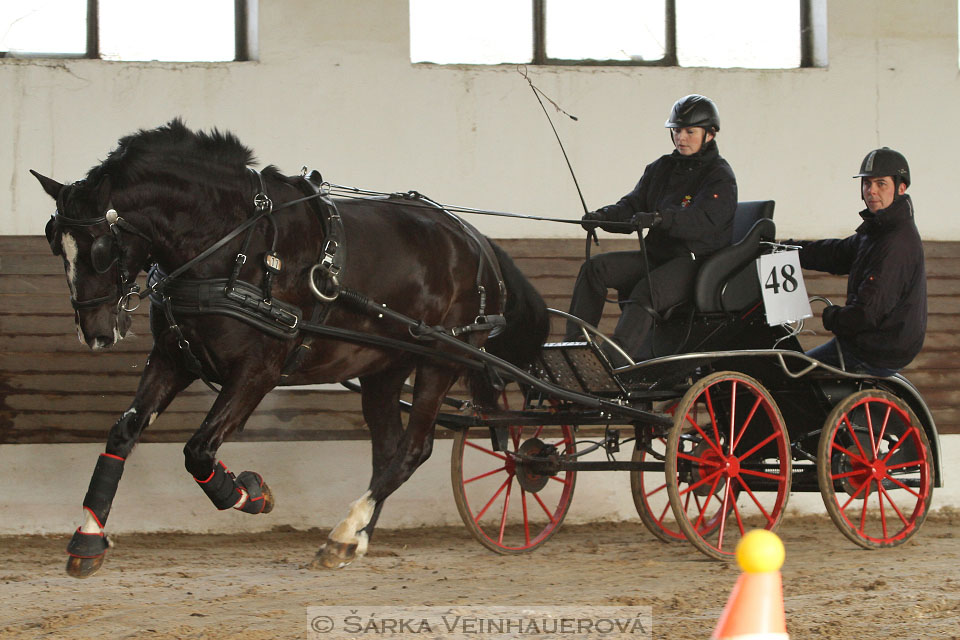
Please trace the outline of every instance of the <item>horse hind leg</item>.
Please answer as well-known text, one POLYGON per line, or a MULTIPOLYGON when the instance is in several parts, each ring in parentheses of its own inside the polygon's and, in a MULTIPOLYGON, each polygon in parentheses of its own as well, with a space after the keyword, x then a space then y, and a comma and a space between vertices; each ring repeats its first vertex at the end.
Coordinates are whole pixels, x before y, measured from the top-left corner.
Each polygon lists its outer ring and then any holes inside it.
POLYGON ((310 569, 328 568, 332 569, 346 566, 356 559, 366 555, 369 539, 369 533, 365 530, 373 516, 376 509, 376 504, 371 497, 371 491, 369 490, 351 504, 347 517, 337 524, 329 534, 327 540, 319 549, 313 561, 309 565, 310 569))
MULTIPOLYGON (((363 416, 371 434, 372 464, 372 483, 386 467, 397 448, 403 431, 403 425, 400 409, 400 398, 403 385, 412 370, 410 366, 389 370, 361 378, 363 416)), ((373 526, 379 515, 382 503, 375 503, 369 499, 370 492, 368 491, 351 505, 348 516, 331 531, 325 544, 311 565, 314 568, 338 568, 365 554, 373 526)))
MULTIPOLYGON (((351 505, 347 517, 335 526, 317 553, 309 568, 340 568, 365 555, 375 522, 385 499, 404 483, 431 454, 435 421, 444 397, 457 375, 448 369, 431 365, 419 365, 417 372, 414 395, 407 425, 394 451, 383 452, 384 464, 378 468, 376 463, 369 489, 351 505)), ((391 398, 399 420, 399 395, 391 398)), ((365 405, 368 389, 364 389, 365 405)))

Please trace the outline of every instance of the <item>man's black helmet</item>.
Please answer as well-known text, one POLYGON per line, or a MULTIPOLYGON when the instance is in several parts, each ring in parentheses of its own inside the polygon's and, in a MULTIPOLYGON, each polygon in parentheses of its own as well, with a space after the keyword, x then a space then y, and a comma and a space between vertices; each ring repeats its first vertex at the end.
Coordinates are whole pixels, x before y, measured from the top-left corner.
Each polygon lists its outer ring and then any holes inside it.
POLYGON ((674 104, 669 117, 664 126, 670 128, 702 127, 709 132, 718 132, 720 128, 720 122, 718 109, 712 100, 702 95, 692 94, 679 99, 674 104))
POLYGON ((887 147, 883 147, 869 152, 861 163, 860 171, 854 178, 892 176, 896 183, 902 182, 906 185, 910 186, 910 173, 908 164, 904 156, 900 153, 887 147))

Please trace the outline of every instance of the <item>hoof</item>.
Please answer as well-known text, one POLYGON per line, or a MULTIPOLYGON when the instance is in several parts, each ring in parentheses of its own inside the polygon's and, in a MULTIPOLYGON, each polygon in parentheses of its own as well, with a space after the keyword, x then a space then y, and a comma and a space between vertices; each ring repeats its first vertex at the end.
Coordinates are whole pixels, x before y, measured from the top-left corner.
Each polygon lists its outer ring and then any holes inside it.
POLYGON ((270 513, 273 509, 275 505, 275 500, 271 490, 265 482, 261 485, 261 489, 264 503, 262 511, 259 513, 265 514, 270 513))
POLYGON ((234 506, 235 509, 252 514, 266 514, 273 510, 275 502, 272 492, 259 474, 249 471, 244 471, 235 478, 237 489, 242 489, 246 494, 247 498, 241 506, 234 506))
POLYGON ((96 573, 101 567, 104 561, 105 553, 91 558, 81 558, 73 556, 68 557, 66 568, 67 574, 75 578, 81 579, 89 577, 96 573))
POLYGON ((355 543, 342 543, 328 540, 319 550, 308 568, 313 570, 324 569, 335 569, 344 567, 351 563, 356 557, 358 545, 355 543))

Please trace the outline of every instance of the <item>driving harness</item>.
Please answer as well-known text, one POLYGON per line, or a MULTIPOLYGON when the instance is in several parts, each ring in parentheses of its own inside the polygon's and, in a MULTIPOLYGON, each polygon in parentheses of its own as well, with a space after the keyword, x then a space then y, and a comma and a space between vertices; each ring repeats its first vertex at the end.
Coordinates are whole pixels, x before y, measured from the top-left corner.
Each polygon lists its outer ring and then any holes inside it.
POLYGON ((384 194, 390 198, 421 201, 448 214, 478 246, 480 253, 476 282, 480 302, 475 322, 457 327, 431 327, 392 310, 341 284, 346 255, 345 231, 339 212, 320 173, 303 168, 297 184, 305 196, 275 206, 267 194, 262 175, 254 169, 249 169, 254 183, 253 213, 250 218, 211 246, 170 273, 165 273, 156 263, 149 268, 146 289, 142 292, 124 266, 121 232, 132 233, 149 241, 149 237, 119 216, 112 207, 103 217, 87 221, 66 218, 57 213, 54 217, 59 224, 88 226, 107 222, 111 233, 96 239, 91 249, 95 270, 104 274, 115 261, 119 263, 118 294, 82 301, 70 300, 76 309, 96 306, 117 298, 119 308, 128 312, 136 309, 143 298, 148 297, 153 307, 162 312, 177 341, 187 369, 215 391, 219 391, 204 372, 177 322, 177 318, 211 314, 222 315, 242 321, 275 338, 289 340, 302 338, 283 366, 282 378, 298 369, 314 336, 302 336, 302 331, 335 339, 409 351, 465 364, 470 360, 403 341, 329 326, 324 323, 335 302, 381 318, 385 316, 407 324, 412 336, 420 340, 438 339, 438 332, 456 337, 489 330, 491 336, 501 331, 506 324, 503 314, 486 314, 486 291, 482 283, 485 271, 489 269, 496 279, 503 301, 507 292, 499 265, 487 239, 473 227, 438 204, 416 192, 384 194), (276 211, 307 201, 320 221, 325 236, 319 259, 309 272, 308 286, 318 301, 308 320, 298 306, 276 299, 272 294, 272 282, 283 270, 283 261, 276 248, 278 229, 274 216, 276 211), (246 235, 229 277, 197 280, 179 277, 188 269, 207 258, 246 231, 246 235), (267 220, 272 231, 271 249, 263 254, 263 285, 259 287, 239 278, 257 223, 267 220))

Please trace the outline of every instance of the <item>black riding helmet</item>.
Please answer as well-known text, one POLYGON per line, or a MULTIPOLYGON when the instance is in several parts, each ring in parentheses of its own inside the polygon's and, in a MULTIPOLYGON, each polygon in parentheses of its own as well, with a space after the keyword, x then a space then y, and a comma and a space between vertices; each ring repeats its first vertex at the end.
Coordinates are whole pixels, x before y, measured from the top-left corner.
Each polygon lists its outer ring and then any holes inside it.
POLYGON ((691 94, 676 101, 664 126, 671 129, 677 128, 702 127, 708 132, 715 133, 720 130, 720 122, 718 109, 712 100, 704 96, 696 94, 691 94))
POLYGON ((899 186, 901 182, 909 188, 910 182, 910 173, 908 164, 904 156, 900 153, 887 147, 883 147, 869 152, 863 160, 858 174, 854 178, 891 176, 894 180, 895 192, 899 191, 899 186))

